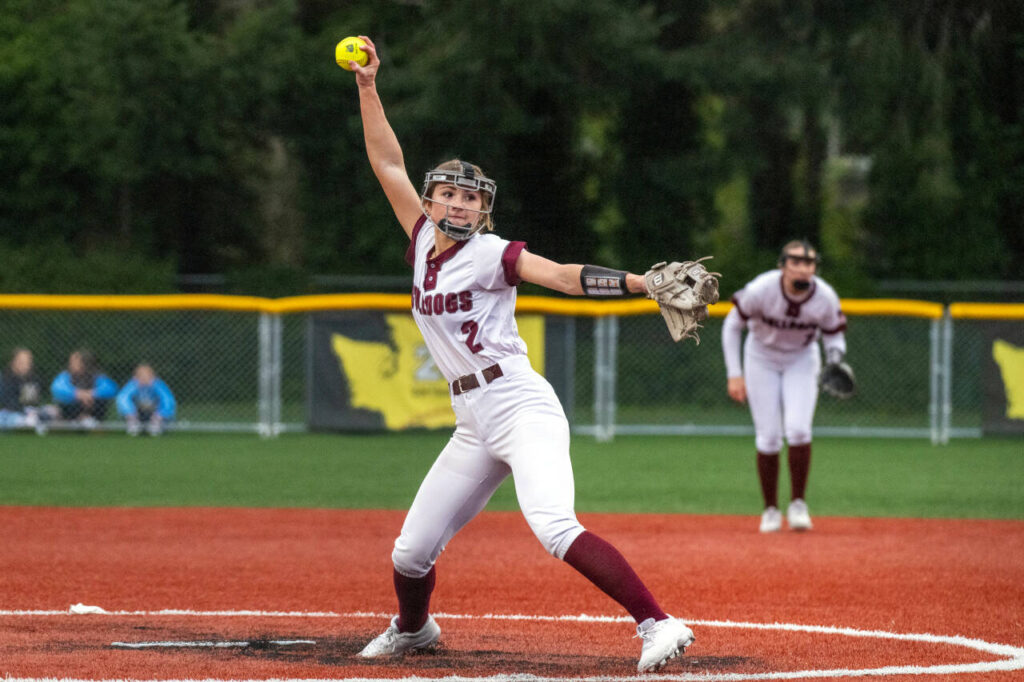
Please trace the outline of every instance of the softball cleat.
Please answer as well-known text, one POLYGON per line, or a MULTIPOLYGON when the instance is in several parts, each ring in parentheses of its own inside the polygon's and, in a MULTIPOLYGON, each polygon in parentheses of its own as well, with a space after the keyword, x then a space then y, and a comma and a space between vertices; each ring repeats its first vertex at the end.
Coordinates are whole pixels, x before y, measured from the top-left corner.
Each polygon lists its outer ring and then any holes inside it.
POLYGON ((783 519, 781 511, 773 505, 765 509, 762 514, 759 529, 761 533, 771 533, 780 531, 782 527, 783 519))
POLYGON ((807 505, 802 499, 795 499, 789 505, 787 511, 787 519, 790 530, 801 531, 811 530, 812 524, 807 505))
POLYGON ((400 632, 397 625, 399 617, 395 616, 386 630, 374 639, 359 653, 359 657, 370 658, 399 657, 410 652, 433 648, 438 641, 441 633, 440 628, 432 616, 428 616, 427 621, 419 631, 411 633, 400 632))
POLYGON ((658 621, 648 618, 637 626, 637 636, 643 640, 641 655, 637 669, 641 673, 654 671, 664 666, 668 661, 682 653, 695 639, 693 631, 681 621, 670 616, 668 618, 658 621))

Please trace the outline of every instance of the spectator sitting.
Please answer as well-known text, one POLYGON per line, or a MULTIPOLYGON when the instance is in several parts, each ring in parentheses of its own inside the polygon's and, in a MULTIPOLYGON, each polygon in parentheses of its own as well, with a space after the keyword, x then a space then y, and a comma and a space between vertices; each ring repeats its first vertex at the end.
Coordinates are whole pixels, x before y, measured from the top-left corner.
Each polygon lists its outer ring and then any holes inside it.
POLYGON ((156 436, 161 435, 165 423, 173 419, 176 413, 176 401, 170 388, 155 372, 151 365, 143 363, 137 366, 132 379, 127 382, 117 394, 116 403, 118 411, 127 420, 127 434, 134 436, 140 434, 144 425, 149 435, 156 436))
POLYGON ((61 372, 51 384, 51 392, 60 409, 62 418, 69 421, 76 420, 86 429, 92 429, 105 418, 109 400, 116 396, 118 385, 102 371, 94 354, 87 350, 76 350, 70 354, 67 369, 61 372))
POLYGON ((41 434, 46 432, 46 422, 56 416, 56 408, 51 405, 39 405, 43 390, 34 368, 33 352, 26 348, 16 348, 12 355, 12 359, 0 378, 0 428, 12 428, 27 427, 34 428, 41 434))

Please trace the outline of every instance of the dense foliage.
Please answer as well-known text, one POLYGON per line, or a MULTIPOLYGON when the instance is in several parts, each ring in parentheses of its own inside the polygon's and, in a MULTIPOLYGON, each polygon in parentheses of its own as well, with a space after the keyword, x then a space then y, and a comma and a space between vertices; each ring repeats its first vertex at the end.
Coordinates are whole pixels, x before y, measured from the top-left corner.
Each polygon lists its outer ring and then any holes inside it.
POLYGON ((476 161, 498 182, 498 231, 556 260, 643 269, 656 260, 714 253, 727 291, 771 264, 781 242, 796 235, 821 243, 830 277, 846 295, 870 295, 878 278, 1019 279, 1024 271, 1024 6, 1016 0, 847 0, 616 0, 381 0, 367 4, 330 0, 7 0, 0 8, 0 188, 0 291, 160 291, 172 289, 178 273, 226 273, 239 291, 273 294, 308 292, 314 275, 403 274, 405 245, 365 160, 353 77, 333 64, 333 46, 343 36, 366 33, 378 42, 384 62, 378 84, 416 186, 429 166, 456 155, 476 161))

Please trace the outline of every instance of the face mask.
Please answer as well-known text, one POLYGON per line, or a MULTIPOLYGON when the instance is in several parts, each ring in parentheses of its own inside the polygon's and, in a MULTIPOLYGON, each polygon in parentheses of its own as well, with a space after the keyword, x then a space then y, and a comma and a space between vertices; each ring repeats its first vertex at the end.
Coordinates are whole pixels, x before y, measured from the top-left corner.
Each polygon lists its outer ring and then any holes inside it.
POLYGON ((811 282, 808 280, 795 280, 791 283, 795 289, 799 291, 805 291, 809 289, 811 282))

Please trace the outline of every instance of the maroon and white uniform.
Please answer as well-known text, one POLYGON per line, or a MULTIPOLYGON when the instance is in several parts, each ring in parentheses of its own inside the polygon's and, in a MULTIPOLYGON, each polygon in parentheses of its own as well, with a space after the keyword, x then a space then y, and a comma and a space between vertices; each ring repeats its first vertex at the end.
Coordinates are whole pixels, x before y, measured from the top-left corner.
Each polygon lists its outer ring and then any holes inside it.
POLYGON ((433 359, 449 383, 474 374, 479 386, 451 397, 456 419, 456 430, 421 484, 391 555, 397 572, 412 579, 426 575, 449 540, 483 508, 507 475, 513 475, 519 504, 531 528, 547 550, 560 559, 583 530, 574 513, 574 483, 569 454, 569 426, 559 400, 549 383, 529 365, 526 344, 519 336, 514 316, 517 284, 516 262, 526 245, 483 232, 456 244, 434 257, 435 232, 433 223, 424 216, 416 223, 406 258, 413 267, 412 313, 433 359), (485 371, 497 364, 501 375, 487 383, 493 373, 485 371))
POLYGON ((515 270, 516 261, 526 244, 522 242, 509 242, 491 233, 479 234, 470 239, 458 242, 436 257, 432 256, 435 245, 433 224, 424 216, 417 222, 405 259, 415 269, 412 296, 413 316, 435 363, 450 384, 461 376, 473 373, 510 356, 526 356, 526 344, 519 336, 514 316, 517 286, 520 281, 515 270))
POLYGON ((817 342, 820 338, 826 351, 835 348, 845 353, 846 320, 841 310, 839 298, 833 288, 818 276, 812 277, 809 290, 798 298, 790 297, 783 288, 781 269, 760 274, 732 297, 734 307, 726 317, 722 333, 722 344, 728 378, 743 376, 754 424, 757 451, 764 453, 779 453, 784 436, 790 446, 811 443, 813 417, 817 400, 821 356, 817 342), (741 337, 744 328, 749 331, 743 349, 743 361, 741 365, 741 337))

